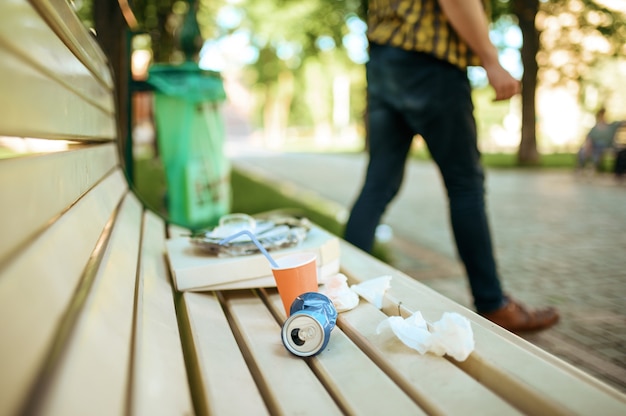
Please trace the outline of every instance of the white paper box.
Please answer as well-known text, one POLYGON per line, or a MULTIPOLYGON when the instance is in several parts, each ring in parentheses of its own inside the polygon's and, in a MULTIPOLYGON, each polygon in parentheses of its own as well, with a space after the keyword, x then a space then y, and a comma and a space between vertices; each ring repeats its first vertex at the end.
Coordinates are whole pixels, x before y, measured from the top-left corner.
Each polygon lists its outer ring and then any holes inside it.
MULTIPOLYGON (((272 273, 270 264, 263 254, 258 254, 234 257, 217 257, 203 251, 190 242, 188 236, 166 240, 167 256, 173 275, 174 283, 178 291, 198 291, 239 289, 276 286, 272 273)), ((339 272, 339 241, 337 237, 317 227, 313 227, 309 232, 305 240, 299 245, 295 247, 269 252, 275 260, 286 254, 300 252, 312 252, 317 255, 318 281, 339 272)))

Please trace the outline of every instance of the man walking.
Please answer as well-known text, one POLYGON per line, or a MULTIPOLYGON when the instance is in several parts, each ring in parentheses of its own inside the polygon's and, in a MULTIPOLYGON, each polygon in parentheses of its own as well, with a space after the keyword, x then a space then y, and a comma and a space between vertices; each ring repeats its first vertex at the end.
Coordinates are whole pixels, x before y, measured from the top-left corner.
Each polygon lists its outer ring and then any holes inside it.
POLYGON ((371 251, 377 226, 388 205, 399 191, 403 178, 406 161, 413 137, 418 134, 423 137, 444 181, 449 199, 449 213, 458 253, 465 266, 477 312, 501 326, 515 332, 545 329, 558 321, 558 313, 553 308, 529 309, 503 293, 494 257, 484 198, 484 175, 480 159, 470 86, 466 72, 468 65, 480 65, 485 69, 496 100, 505 100, 520 92, 520 84, 499 63, 497 50, 490 41, 485 6, 480 0, 369 0, 368 37, 370 44, 370 59, 367 65, 369 162, 363 187, 353 207, 345 232, 345 239, 366 251, 371 251))

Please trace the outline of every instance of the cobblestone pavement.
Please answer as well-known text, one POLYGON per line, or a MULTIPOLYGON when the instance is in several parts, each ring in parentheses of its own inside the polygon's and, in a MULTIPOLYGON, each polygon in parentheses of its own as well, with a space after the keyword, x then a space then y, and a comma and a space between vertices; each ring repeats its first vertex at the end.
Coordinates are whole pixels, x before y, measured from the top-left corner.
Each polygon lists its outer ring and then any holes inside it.
MULTIPOLYGON (((529 305, 555 305, 560 311, 562 319, 554 328, 524 337, 530 342, 571 363, 626 393, 626 185, 618 184, 609 176, 581 177, 565 171, 487 170, 487 201, 496 254, 505 290, 529 305)), ((393 229, 392 250, 395 267, 461 304, 472 308, 464 272, 457 259, 448 221, 446 196, 435 165, 427 162, 413 162, 408 165, 404 186, 382 221, 393 229)), ((279 154, 258 152, 253 154, 232 154, 233 165, 253 167, 275 179, 289 182, 300 188, 314 192, 321 198, 334 201, 345 216, 360 187, 366 160, 364 155, 322 154, 279 154)))

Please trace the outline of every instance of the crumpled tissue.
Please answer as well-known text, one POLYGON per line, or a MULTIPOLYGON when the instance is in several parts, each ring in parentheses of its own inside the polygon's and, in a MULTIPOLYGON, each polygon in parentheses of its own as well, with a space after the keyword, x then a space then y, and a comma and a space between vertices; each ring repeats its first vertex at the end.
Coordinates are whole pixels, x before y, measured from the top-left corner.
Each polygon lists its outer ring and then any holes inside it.
POLYGON ((429 326, 422 316, 421 312, 417 311, 411 316, 405 319, 398 316, 390 317, 378 325, 377 330, 379 334, 386 328, 390 328, 393 332, 405 345, 416 350, 422 354, 431 352, 439 356, 446 354, 458 361, 465 361, 474 349, 475 345, 473 334, 469 320, 461 315, 453 312, 445 312, 440 320, 429 326))
POLYGON ((391 276, 382 276, 377 278, 371 279, 351 286, 351 289, 366 300, 374 305, 379 309, 381 309, 385 291, 390 288, 391 276))
POLYGON ((359 302, 358 294, 350 289, 347 283, 347 277, 341 273, 335 275, 329 276, 322 282, 323 286, 319 291, 329 297, 333 303, 338 313, 339 312, 343 312, 355 308, 359 302))

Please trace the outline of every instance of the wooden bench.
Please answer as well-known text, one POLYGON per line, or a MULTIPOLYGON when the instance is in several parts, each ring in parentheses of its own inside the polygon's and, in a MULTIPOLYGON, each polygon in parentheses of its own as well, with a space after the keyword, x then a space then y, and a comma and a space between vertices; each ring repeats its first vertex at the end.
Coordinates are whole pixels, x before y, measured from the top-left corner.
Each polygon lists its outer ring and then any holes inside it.
POLYGON ((275 289, 177 293, 173 288, 164 255, 166 238, 186 233, 145 209, 127 184, 118 156, 112 79, 105 56, 63 0, 14 0, 0 3, 3 24, 0 28, 0 134, 12 149, 30 146, 29 151, 0 160, 0 231, 0 415, 31 414, 59 415, 326 414, 626 414, 626 396, 498 327, 346 243, 341 242, 341 268, 352 284, 384 275, 392 276, 391 288, 385 295, 382 311, 362 300, 357 308, 340 314, 328 347, 319 355, 305 360, 289 354, 280 341, 281 322, 286 318, 275 289), (428 321, 438 320, 444 311, 458 312, 471 320, 477 348, 464 363, 411 350, 393 336, 376 335, 376 326, 390 315, 408 316, 419 309, 428 321), (34 138, 57 151, 44 152, 26 138, 34 138))

